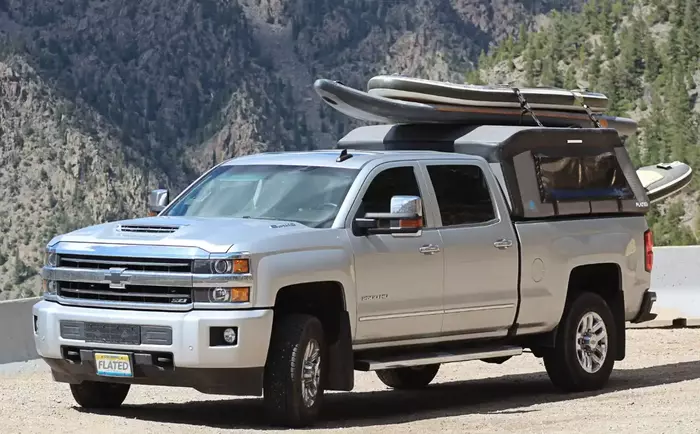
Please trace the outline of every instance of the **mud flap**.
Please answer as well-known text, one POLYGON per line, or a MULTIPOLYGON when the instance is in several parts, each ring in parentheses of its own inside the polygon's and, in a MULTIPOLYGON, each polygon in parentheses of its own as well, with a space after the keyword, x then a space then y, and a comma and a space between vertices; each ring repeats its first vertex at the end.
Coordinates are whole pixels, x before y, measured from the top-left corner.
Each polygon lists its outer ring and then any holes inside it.
POLYGON ((352 349, 352 342, 350 321, 348 312, 344 311, 338 318, 338 330, 337 339, 333 342, 329 342, 328 353, 329 351, 329 370, 325 385, 326 390, 352 391, 354 384, 354 357, 352 349))

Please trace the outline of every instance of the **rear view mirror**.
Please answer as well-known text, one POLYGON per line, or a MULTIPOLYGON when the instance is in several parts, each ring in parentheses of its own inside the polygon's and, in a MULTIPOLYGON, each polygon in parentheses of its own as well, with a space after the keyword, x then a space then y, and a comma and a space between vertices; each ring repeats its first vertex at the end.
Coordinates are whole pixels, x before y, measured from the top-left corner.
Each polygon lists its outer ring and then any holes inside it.
POLYGON ((355 219, 356 227, 366 234, 410 234, 419 235, 423 225, 422 201, 420 197, 416 196, 392 196, 389 213, 368 213, 363 217, 355 219))
POLYGON ((154 216, 158 214, 168 205, 169 201, 169 191, 166 189, 156 189, 151 191, 149 195, 148 202, 148 210, 149 216, 154 216))

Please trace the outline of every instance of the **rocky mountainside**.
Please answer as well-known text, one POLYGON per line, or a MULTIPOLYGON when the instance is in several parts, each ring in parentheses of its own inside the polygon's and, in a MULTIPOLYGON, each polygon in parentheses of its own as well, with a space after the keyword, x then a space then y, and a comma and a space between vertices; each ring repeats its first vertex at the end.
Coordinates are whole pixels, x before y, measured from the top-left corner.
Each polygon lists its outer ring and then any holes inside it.
POLYGON ((31 295, 39 289, 37 270, 43 259, 43 245, 55 234, 92 223, 144 215, 147 190, 164 185, 177 192, 213 163, 228 157, 267 150, 290 150, 326 147, 355 124, 323 105, 312 91, 312 82, 321 77, 337 79, 361 88, 373 74, 396 72, 429 78, 461 80, 482 52, 525 25, 534 29, 548 10, 577 9, 582 0, 400 0, 172 0, 167 3, 147 0, 0 0, 0 198, 0 299, 31 295))

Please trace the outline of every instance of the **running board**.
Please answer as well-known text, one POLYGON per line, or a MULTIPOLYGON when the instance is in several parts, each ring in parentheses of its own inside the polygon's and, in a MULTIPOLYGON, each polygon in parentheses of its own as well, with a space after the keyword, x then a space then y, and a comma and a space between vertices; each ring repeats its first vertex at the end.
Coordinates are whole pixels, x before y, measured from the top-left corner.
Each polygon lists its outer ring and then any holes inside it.
POLYGON ((372 371, 384 369, 418 366, 440 363, 442 364, 446 363, 479 360, 506 357, 517 356, 523 354, 523 348, 512 346, 489 348, 472 348, 460 350, 406 354, 391 356, 385 356, 374 359, 361 359, 355 361, 355 370, 364 371, 372 371))

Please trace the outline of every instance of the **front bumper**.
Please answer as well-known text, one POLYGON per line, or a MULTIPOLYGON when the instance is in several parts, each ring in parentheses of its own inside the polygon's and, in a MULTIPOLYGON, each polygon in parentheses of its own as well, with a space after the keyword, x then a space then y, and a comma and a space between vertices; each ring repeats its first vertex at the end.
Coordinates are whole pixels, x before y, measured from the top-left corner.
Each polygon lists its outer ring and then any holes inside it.
POLYGON ((640 309, 638 313, 630 322, 633 323, 640 323, 650 321, 656 318, 657 314, 651 312, 653 305, 657 301, 656 293, 648 290, 644 292, 640 309))
POLYGON ((52 367, 56 381, 77 382, 85 380, 125 382, 136 384, 157 384, 194 387, 198 389, 214 390, 219 385, 229 391, 237 379, 250 377, 259 378, 266 361, 272 327, 273 311, 269 309, 227 311, 151 312, 66 306, 43 300, 32 306, 35 324, 34 336, 37 352, 52 367), (82 334, 82 339, 70 334, 66 325, 73 327, 77 324, 95 323, 111 326, 117 324, 143 326, 170 330, 170 339, 152 340, 145 344, 120 344, 120 335, 85 338, 86 334, 82 334), (108 351, 128 355, 132 363, 133 377, 123 379, 97 376, 94 363, 94 350, 108 351), (214 327, 235 328, 237 337, 232 346, 222 342, 218 334, 210 330, 214 327))

